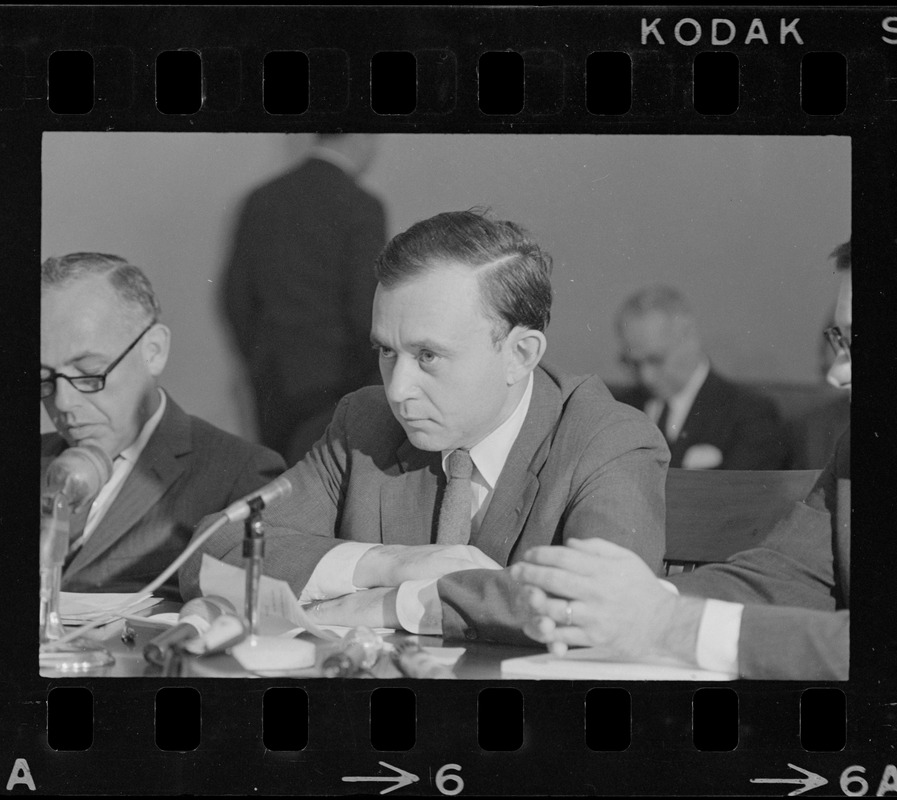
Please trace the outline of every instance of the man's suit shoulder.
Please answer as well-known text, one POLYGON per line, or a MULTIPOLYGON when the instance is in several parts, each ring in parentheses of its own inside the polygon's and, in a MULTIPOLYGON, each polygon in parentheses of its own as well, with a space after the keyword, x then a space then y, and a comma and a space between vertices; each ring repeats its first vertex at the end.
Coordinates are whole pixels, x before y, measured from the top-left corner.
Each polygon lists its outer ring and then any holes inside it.
POLYGON ((203 419, 191 415, 187 415, 194 447, 211 450, 223 458, 230 457, 244 461, 254 458, 268 460, 280 458, 275 452, 262 445, 251 442, 221 429, 203 419))
POLYGON ((631 404, 615 398, 602 380, 594 375, 575 376, 559 373, 549 367, 544 370, 558 386, 564 407, 563 418, 596 431, 607 425, 630 422, 642 425, 647 424, 647 419, 639 409, 631 404))
POLYGON ((742 383, 730 380, 711 369, 702 388, 702 392, 708 400, 712 400, 714 405, 724 407, 731 413, 742 410, 746 413, 757 414, 767 414, 777 418, 780 414, 774 401, 753 388, 742 383))
POLYGON ((335 429, 336 435, 346 437, 354 447, 363 448, 366 443, 377 449, 398 447, 406 438, 404 431, 392 413, 382 385, 373 385, 361 388, 344 396, 339 403, 331 424, 335 429))
POLYGON ((285 198, 294 199, 298 202, 306 203, 313 198, 315 203, 325 202, 330 206, 338 207, 349 203, 354 206, 369 205, 373 208, 380 208, 382 204, 378 198, 340 168, 320 159, 308 158, 295 167, 255 187, 248 195, 247 205, 265 207, 270 204, 281 202, 285 198))

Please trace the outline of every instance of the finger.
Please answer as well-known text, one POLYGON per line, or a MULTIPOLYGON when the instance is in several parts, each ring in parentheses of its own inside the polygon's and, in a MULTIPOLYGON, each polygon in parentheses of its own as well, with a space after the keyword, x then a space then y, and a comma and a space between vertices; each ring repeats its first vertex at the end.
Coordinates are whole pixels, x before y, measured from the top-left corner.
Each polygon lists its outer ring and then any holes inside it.
POLYGON ((565 656, 568 650, 568 646, 566 643, 559 641, 553 641, 548 644, 548 650, 551 655, 555 657, 561 658, 565 656))
POLYGON ((550 594, 567 599, 587 599, 595 592, 595 579, 591 574, 587 577, 572 573, 567 570, 533 564, 525 562, 519 562, 515 567, 516 579, 523 583, 533 585, 550 594))
POLYGON ((608 557, 619 556, 629 554, 633 552, 615 543, 599 537, 583 538, 570 537, 564 544, 581 552, 586 552, 597 556, 608 557))
POLYGON ((546 613, 546 606, 548 599, 547 595, 543 591, 537 587, 529 585, 524 585, 518 590, 517 599, 517 604, 521 611, 526 614, 537 615, 546 613))
POLYGON ((592 575, 607 568, 605 560, 598 556, 568 547, 562 546, 543 546, 533 548, 527 552, 524 558, 525 562, 547 566, 557 567, 581 575, 592 575))
POLYGON ((542 643, 547 643, 553 640, 555 636, 556 627, 554 621, 545 616, 538 616, 527 621, 523 626, 524 632, 531 638, 542 643))

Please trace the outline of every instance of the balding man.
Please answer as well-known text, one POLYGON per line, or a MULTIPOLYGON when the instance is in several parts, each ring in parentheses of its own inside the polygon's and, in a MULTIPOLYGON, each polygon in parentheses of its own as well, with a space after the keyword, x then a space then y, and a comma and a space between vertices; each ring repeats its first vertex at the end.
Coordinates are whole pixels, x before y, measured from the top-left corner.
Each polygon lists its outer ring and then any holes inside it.
POLYGON ((260 441, 283 455, 291 465, 300 458, 323 433, 340 398, 348 392, 379 381, 376 357, 368 342, 374 288, 373 263, 386 241, 385 213, 381 202, 358 183, 376 156, 376 134, 320 134, 302 164, 253 191, 247 199, 240 218, 223 288, 224 308, 252 384, 260 441))
MULTIPOLYGON (((63 590, 83 592, 127 592, 139 590, 165 569, 186 546, 198 521, 272 480, 286 467, 280 457, 268 449, 244 441, 182 411, 157 384, 169 354, 170 330, 159 322, 160 305, 144 273, 120 257, 96 253, 77 253, 44 261, 41 270, 41 399, 58 432, 41 436, 42 472, 66 447, 90 444, 100 447, 114 460, 111 478, 94 501, 86 517, 73 521, 69 552, 63 572, 63 590)), ((175 576, 159 592, 180 600, 175 576)))
POLYGON ((722 377, 713 369, 703 349, 694 316, 679 291, 665 286, 654 286, 642 290, 630 297, 618 311, 616 322, 621 364, 630 372, 635 382, 633 388, 618 392, 617 399, 641 409, 658 425, 668 442, 671 454, 670 467, 762 470, 784 468, 787 456, 787 437, 773 401, 722 377))

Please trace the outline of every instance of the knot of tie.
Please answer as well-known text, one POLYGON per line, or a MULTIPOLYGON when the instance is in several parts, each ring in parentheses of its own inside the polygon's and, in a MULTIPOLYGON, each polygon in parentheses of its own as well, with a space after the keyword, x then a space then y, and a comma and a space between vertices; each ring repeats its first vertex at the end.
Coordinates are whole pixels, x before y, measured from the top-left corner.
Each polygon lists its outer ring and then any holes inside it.
POLYGON ((447 460, 448 475, 450 479, 460 479, 465 480, 470 478, 472 474, 473 466, 472 460, 468 450, 459 450, 452 451, 447 460))

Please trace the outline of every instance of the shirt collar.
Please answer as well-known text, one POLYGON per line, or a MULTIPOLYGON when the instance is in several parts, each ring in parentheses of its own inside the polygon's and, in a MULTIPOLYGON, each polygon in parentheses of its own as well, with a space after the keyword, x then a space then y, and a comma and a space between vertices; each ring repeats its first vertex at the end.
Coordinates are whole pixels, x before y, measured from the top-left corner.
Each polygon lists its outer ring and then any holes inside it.
POLYGON ((354 177, 357 171, 354 164, 350 158, 339 152, 322 145, 313 145, 308 152, 308 157, 323 160, 336 166, 349 175, 354 177))
POLYGON ((157 409, 144 425, 136 440, 128 447, 124 449, 118 457, 132 464, 136 463, 145 447, 148 441, 155 431, 159 424, 165 411, 167 401, 165 392, 160 388, 157 389, 160 396, 160 403, 157 409))
MULTIPOLYGON (((511 449, 524 423, 531 401, 533 390, 533 376, 530 372, 525 391, 512 414, 492 432, 470 449, 470 455, 476 469, 490 489, 494 489, 511 449)), ((442 461, 443 469, 446 473, 446 462, 452 450, 442 451, 442 461)))

